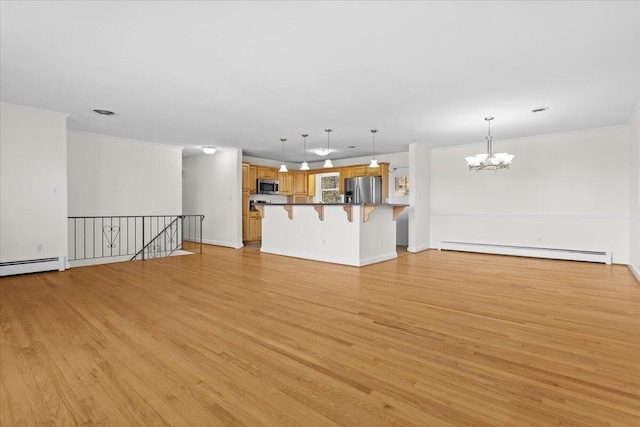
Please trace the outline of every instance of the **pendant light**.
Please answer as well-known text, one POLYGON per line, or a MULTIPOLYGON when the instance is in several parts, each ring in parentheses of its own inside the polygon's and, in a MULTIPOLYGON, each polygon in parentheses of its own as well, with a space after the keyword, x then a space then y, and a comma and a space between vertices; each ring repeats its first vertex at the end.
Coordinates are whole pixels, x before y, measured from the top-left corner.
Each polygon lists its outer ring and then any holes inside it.
POLYGON ((467 162, 469 170, 481 171, 479 170, 491 170, 495 171, 499 169, 509 169, 514 156, 507 153, 498 153, 493 156, 492 145, 492 137, 490 128, 490 124, 494 117, 487 117, 484 119, 488 124, 488 135, 486 136, 487 146, 487 152, 474 156, 464 157, 467 162))
POLYGON ((304 147, 303 158, 303 162, 300 169, 303 170, 308 170, 310 169, 308 164, 306 161, 306 139, 308 136, 308 134, 304 134, 300 135, 304 138, 304 147))
POLYGON ((373 157, 369 165, 369 168, 379 168, 378 162, 377 162, 375 154, 375 136, 378 131, 377 129, 371 129, 371 131, 373 139, 373 157))
POLYGON ((329 168, 333 167, 333 165, 329 157, 330 152, 329 145, 329 136, 331 131, 332 133, 332 129, 325 129, 325 132, 327 132, 327 156, 328 156, 323 166, 325 168, 329 168))
POLYGON ((288 170, 285 164, 284 159, 284 144, 286 140, 286 138, 282 138, 280 139, 282 142, 282 164, 279 170, 279 172, 284 173, 288 172, 288 170))

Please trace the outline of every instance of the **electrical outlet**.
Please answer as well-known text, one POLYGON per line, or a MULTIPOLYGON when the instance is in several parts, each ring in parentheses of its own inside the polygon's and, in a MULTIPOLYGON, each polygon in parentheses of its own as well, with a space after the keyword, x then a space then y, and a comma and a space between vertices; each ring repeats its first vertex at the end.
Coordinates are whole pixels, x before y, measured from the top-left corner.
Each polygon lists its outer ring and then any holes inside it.
POLYGON ((383 239, 380 239, 380 244, 382 247, 383 243, 383 239))
POLYGON ((43 252, 44 250, 44 248, 42 244, 37 244, 35 247, 35 251, 38 252, 43 252))

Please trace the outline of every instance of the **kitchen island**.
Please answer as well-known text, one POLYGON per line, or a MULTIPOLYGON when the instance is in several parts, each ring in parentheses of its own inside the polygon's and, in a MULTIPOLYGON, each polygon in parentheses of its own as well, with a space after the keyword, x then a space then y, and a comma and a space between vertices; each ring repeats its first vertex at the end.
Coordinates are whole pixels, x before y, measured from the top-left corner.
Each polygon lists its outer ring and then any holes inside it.
POLYGON ((262 237, 261 252, 355 266, 361 266, 396 258, 396 218, 407 205, 383 204, 265 204, 256 206, 262 218, 262 237))

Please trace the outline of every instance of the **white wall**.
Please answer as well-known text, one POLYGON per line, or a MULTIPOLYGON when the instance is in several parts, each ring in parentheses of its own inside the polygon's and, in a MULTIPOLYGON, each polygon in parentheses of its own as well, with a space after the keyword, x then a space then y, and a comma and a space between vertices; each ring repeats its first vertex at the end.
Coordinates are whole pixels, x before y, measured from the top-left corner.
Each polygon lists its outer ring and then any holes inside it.
POLYGON ((68 131, 68 162, 69 216, 152 215, 178 215, 182 213, 182 148, 96 134, 68 131))
POLYGON ((67 197, 66 114, 9 104, 0 103, 0 261, 4 262, 67 256, 67 197), (36 245, 42 245, 42 251, 36 251, 36 245))
POLYGON ((430 185, 431 187, 430 164, 431 154, 429 150, 417 144, 411 144, 409 148, 409 183, 410 187, 409 194, 409 227, 408 246, 407 250, 410 252, 419 252, 430 248, 430 185))
POLYGON ((183 214, 204 214, 203 233, 203 242, 205 243, 238 248, 242 247, 242 166, 242 150, 233 150, 202 156, 183 159, 183 214))
POLYGON ((494 152, 505 151, 516 155, 511 170, 470 172, 463 157, 484 151, 484 144, 433 149, 431 155, 431 245, 436 248, 442 240, 588 250, 612 250, 615 263, 627 263, 629 256, 629 217, 630 163, 627 156, 630 151, 630 128, 625 126, 505 141, 494 141, 494 152))
POLYGON ((629 264, 640 282, 640 101, 630 122, 631 130, 631 142, 630 201, 630 224, 629 243, 630 249, 629 264))

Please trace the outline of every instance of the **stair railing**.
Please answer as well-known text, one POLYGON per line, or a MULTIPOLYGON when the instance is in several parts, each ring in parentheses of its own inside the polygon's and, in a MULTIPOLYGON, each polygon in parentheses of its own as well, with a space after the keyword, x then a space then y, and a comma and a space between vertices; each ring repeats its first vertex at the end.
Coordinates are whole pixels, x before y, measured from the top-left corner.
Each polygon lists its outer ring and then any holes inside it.
POLYGON ((168 256, 178 250, 195 251, 202 253, 202 227, 204 215, 158 215, 154 216, 106 216, 84 217, 68 217, 69 225, 69 261, 80 261, 110 258, 114 261, 120 261, 168 256))

